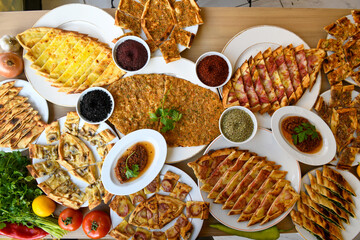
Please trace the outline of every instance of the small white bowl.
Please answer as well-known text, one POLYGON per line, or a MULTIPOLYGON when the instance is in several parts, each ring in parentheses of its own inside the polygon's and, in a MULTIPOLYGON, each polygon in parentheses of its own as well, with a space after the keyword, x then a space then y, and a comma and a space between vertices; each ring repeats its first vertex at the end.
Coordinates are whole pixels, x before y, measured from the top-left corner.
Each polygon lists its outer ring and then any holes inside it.
POLYGON ((100 87, 92 87, 82 92, 77 102, 76 109, 77 113, 81 119, 88 123, 93 124, 99 124, 106 121, 112 114, 114 110, 114 103, 115 105, 114 99, 112 95, 107 89, 100 87), (112 105, 111 110, 108 114, 106 118, 104 120, 97 122, 93 122, 87 119, 81 114, 80 109, 80 103, 84 96, 88 93, 95 90, 99 90, 104 92, 110 97, 112 105))
POLYGON ((231 143, 236 144, 243 144, 249 142, 255 135, 257 131, 258 127, 257 120, 254 114, 247 108, 240 106, 232 106, 234 107, 227 108, 221 115, 219 119, 219 128, 222 135, 225 139, 231 143), (221 124, 222 120, 224 115, 230 111, 235 110, 233 109, 238 109, 242 110, 250 116, 252 120, 254 126, 253 131, 249 138, 241 142, 235 142, 227 138, 222 131, 221 124))
POLYGON ((209 88, 219 88, 224 86, 230 79, 232 75, 232 65, 230 61, 224 54, 217 52, 213 51, 212 51, 202 54, 197 60, 195 66, 195 72, 197 77, 200 82, 209 88), (197 72, 197 67, 201 60, 208 56, 213 56, 211 55, 215 55, 219 56, 225 60, 228 66, 228 75, 226 79, 222 84, 215 86, 210 86, 205 83, 198 77, 197 72))
POLYGON ((120 38, 115 44, 112 50, 112 54, 113 60, 117 66, 118 67, 122 70, 126 72, 134 73, 139 71, 145 68, 149 62, 151 57, 151 53, 150 49, 148 45, 142 38, 135 36, 127 36, 120 38), (123 68, 118 64, 116 56, 116 51, 120 44, 128 40, 133 40, 138 42, 142 44, 145 48, 147 52, 148 57, 146 62, 144 66, 141 68, 135 71, 131 71, 123 68))

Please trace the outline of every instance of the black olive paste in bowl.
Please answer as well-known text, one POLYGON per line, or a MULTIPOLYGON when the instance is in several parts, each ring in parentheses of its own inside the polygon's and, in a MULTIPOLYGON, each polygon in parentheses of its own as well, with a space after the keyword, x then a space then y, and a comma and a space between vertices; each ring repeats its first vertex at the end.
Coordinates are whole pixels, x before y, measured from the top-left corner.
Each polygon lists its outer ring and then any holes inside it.
POLYGON ((233 142, 238 143, 244 142, 248 140, 252 136, 254 131, 257 126, 255 126, 253 118, 244 110, 238 108, 234 108, 224 112, 220 119, 220 130, 224 137, 233 142))

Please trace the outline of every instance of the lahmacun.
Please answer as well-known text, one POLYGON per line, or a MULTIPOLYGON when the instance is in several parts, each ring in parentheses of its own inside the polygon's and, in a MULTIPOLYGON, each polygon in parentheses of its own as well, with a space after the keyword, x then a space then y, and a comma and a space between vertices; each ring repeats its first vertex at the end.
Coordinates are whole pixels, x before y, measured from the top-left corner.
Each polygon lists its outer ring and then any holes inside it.
POLYGON ((119 10, 116 10, 115 15, 115 25, 116 25, 123 28, 128 29, 137 33, 139 33, 141 32, 141 28, 140 19, 135 18, 125 14, 125 13, 119 10))
POLYGON ((204 23, 203 22, 203 21, 200 14, 200 9, 197 4, 194 0, 185 0, 181 1, 178 1, 174 3, 174 8, 177 21, 179 27, 186 27, 204 23))
POLYGON ((172 62, 180 59, 181 57, 175 41, 174 39, 170 39, 166 41, 159 47, 162 53, 166 63, 172 62))
POLYGON ((152 39, 155 43, 157 45, 159 45, 168 38, 174 26, 174 24, 170 23, 161 23, 152 21, 148 19, 141 19, 141 25, 144 32, 148 39, 152 39))
POLYGON ((118 11, 119 10, 123 11, 132 16, 136 18, 141 18, 142 12, 143 14, 144 7, 142 4, 134 0, 120 0, 118 7, 118 11))
POLYGON ((174 38, 176 43, 184 46, 188 48, 190 48, 193 40, 195 36, 196 35, 192 33, 185 30, 181 28, 180 28, 176 25, 173 30, 170 36, 170 38, 174 38))

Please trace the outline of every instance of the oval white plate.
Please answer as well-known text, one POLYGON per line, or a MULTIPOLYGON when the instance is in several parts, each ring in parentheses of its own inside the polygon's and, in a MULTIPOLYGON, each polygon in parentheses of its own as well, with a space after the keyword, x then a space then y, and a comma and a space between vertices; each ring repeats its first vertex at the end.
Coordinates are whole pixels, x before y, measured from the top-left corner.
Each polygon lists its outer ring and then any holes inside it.
MULTIPOLYGON (((263 26, 256 26, 240 32, 233 37, 225 46, 222 51, 223 54, 227 56, 233 65, 233 69, 236 70, 245 60, 261 51, 265 51, 270 46, 274 51, 277 46, 281 45, 284 47, 290 44, 297 46, 303 44, 305 49, 310 48, 299 36, 285 29, 275 26, 269 26, 265 25, 263 26)), ((320 91, 321 83, 321 74, 318 74, 317 79, 311 91, 306 90, 301 99, 295 104, 307 109, 311 109, 317 98, 320 91)), ((263 114, 256 113, 259 127, 271 128, 271 118, 269 114, 263 114)))
POLYGON ((162 135, 158 132, 154 130, 148 129, 142 129, 130 133, 120 139, 110 151, 107 156, 103 165, 102 170, 101 179, 105 188, 111 193, 117 195, 126 195, 134 193, 140 190, 145 187, 155 178, 162 168, 165 162, 167 151, 166 142, 162 135), (139 177, 129 182, 125 183, 121 183, 116 177, 114 169, 116 165, 118 160, 126 150, 135 144, 142 141, 146 141, 151 143, 155 149, 155 153, 153 161, 148 169, 139 177))
MULTIPOLYGON (((347 82, 356 86, 358 86, 358 85, 350 76, 346 78, 345 81, 347 81, 347 82)), ((350 22, 354 24, 355 22, 352 15, 350 14, 346 16, 350 21, 350 22)), ((329 34, 327 34, 327 39, 336 39, 336 38, 329 34)), ((333 54, 335 52, 329 51, 327 51, 327 55, 329 56, 333 54)), ((355 71, 360 71, 360 67, 358 67, 353 70, 355 71)), ((346 42, 347 44, 347 40, 346 39, 343 43, 343 46, 346 42)))
MULTIPOLYGON (((320 95, 328 105, 331 97, 331 91, 329 90, 324 92, 320 95)), ((360 162, 360 153, 358 153, 357 155, 356 153, 355 159, 351 166, 357 166, 360 162)), ((352 100, 354 100, 359 93, 359 92, 356 91, 354 89, 352 92, 352 100)), ((329 162, 329 164, 336 165, 337 165, 339 159, 337 155, 336 154, 336 159, 333 161, 329 162)), ((356 132, 354 134, 356 137, 356 132)))
MULTIPOLYGON (((187 196, 184 201, 203 201, 198 187, 192 178, 180 169, 170 165, 165 164, 161 170, 160 175, 160 181, 161 181, 166 172, 170 171, 180 176, 179 182, 184 183, 192 187, 192 189, 187 196)), ((197 237, 202 227, 204 220, 197 218, 189 218, 189 221, 193 224, 193 229, 192 234, 190 240, 195 240, 197 237)), ((115 228, 118 224, 122 222, 123 219, 115 212, 110 208, 110 215, 112 223, 112 228, 115 228)), ((160 230, 164 232, 169 228, 175 224, 176 219, 167 224, 160 230)), ((169 193, 160 190, 159 194, 164 195, 169 195, 169 193)), ((147 198, 151 197, 154 194, 147 194, 147 198)), ((184 209, 184 215, 185 213, 185 207, 184 209)))
MULTIPOLYGON (((68 4, 56 8, 50 11, 39 19, 32 27, 52 27, 75 31, 86 34, 92 37, 97 38, 102 42, 109 44, 110 47, 113 47, 112 40, 117 37, 123 34, 123 31, 118 27, 114 25, 115 20, 111 15, 99 8, 90 5, 80 4, 68 4)), ((47 79, 37 74, 35 70, 30 67, 31 63, 30 61, 24 58, 24 72, 36 91, 47 100, 57 105, 69 107, 75 107, 80 94, 67 94, 62 92, 58 92, 59 88, 52 87, 50 82, 45 80, 47 79)))
MULTIPOLYGON (((351 173, 347 171, 343 171, 332 167, 331 168, 339 172, 348 182, 355 191, 357 197, 353 197, 355 205, 354 209, 357 219, 350 217, 350 224, 343 223, 345 230, 341 231, 344 240, 350 240, 354 239, 359 232, 360 218, 360 183, 358 179, 351 173)), ((311 240, 317 240, 317 238, 309 232, 302 227, 294 223, 297 230, 301 235, 304 239, 311 240)), ((308 176, 309 175, 305 174, 302 179, 301 186, 301 191, 307 192, 305 190, 304 184, 310 185, 310 181, 308 176)), ((322 167, 313 170, 309 172, 309 173, 316 177, 316 170, 322 170, 322 167)), ((296 205, 294 209, 298 209, 296 205)))
MULTIPOLYGON (((89 184, 77 178, 71 174, 69 173, 71 181, 83 192, 85 192, 85 189, 89 184)), ((92 152, 95 158, 96 162, 101 162, 102 160, 100 156, 98 155, 97 151, 96 146, 91 145, 89 142, 84 139, 80 138, 88 147, 92 152)), ((100 124, 98 129, 97 132, 98 133, 106 129, 110 129, 115 135, 116 137, 109 143, 114 143, 118 141, 119 139, 116 135, 116 134, 106 122, 100 124)), ((37 141, 36 140, 36 144, 49 145, 54 145, 59 143, 58 141, 52 144, 48 144, 46 140, 46 137, 45 130, 39 137, 37 141)), ((65 116, 58 119, 60 127, 61 132, 62 132, 66 118, 66 116, 65 116)), ((40 183, 48 179, 49 178, 48 176, 44 176, 36 179, 38 183, 40 183)), ((80 120, 79 125, 79 129, 81 129, 83 125, 86 122, 81 119, 80 120)), ((44 161, 41 159, 33 159, 33 164, 44 161)), ((88 201, 87 201, 80 207, 87 207, 88 205, 88 201)), ((63 169, 67 171, 65 167, 61 166, 63 169)))
MULTIPOLYGON (((154 73, 165 74, 184 79, 192 83, 208 89, 209 88, 200 82, 196 76, 195 69, 195 63, 187 59, 183 58, 177 61, 166 64, 164 59, 161 57, 155 57, 151 58, 149 63, 144 69, 139 72, 134 73, 137 74, 149 74, 154 73)), ((201 146, 185 147, 168 147, 166 163, 174 163, 182 161, 188 159, 192 157, 204 149, 207 145, 199 145, 201 146)), ((127 73, 124 77, 130 76, 135 74, 127 73)), ((122 138, 125 135, 116 130, 122 138)), ((213 88, 209 90, 216 92, 213 88)))
POLYGON ((310 111, 300 107, 294 106, 289 106, 278 109, 274 114, 271 119, 271 126, 273 135, 277 143, 290 155, 295 157, 295 159, 303 163, 314 166, 323 165, 331 161, 336 153, 336 143, 335 138, 331 130, 327 124, 316 114, 310 111), (281 123, 285 118, 290 116, 298 116, 303 117, 309 120, 309 122, 315 126, 317 131, 319 131, 322 137, 322 148, 316 153, 310 154, 304 153, 300 151, 283 137, 281 130, 281 123))
MULTIPOLYGON (((212 150, 220 149, 230 147, 239 147, 239 149, 245 149, 256 153, 260 156, 266 156, 268 161, 273 161, 282 166, 280 169, 288 172, 285 179, 290 181, 296 192, 300 191, 301 172, 299 164, 294 158, 286 153, 283 149, 278 146, 269 130, 263 128, 259 128, 257 133, 251 141, 240 146, 231 144, 221 135, 214 140, 203 153, 205 154, 212 150)), ((257 224, 249 227, 247 226, 248 222, 237 222, 239 215, 227 215, 229 210, 222 210, 222 204, 215 204, 212 199, 207 198, 207 193, 201 190, 201 194, 204 201, 210 202, 210 212, 218 221, 227 226, 242 231, 252 232, 255 231, 260 231, 268 228, 278 223, 288 215, 292 208, 292 207, 287 211, 274 220, 270 221, 263 225, 257 224)), ((198 181, 199 186, 201 187, 202 183, 198 181)))
MULTIPOLYGON (((47 123, 48 121, 49 115, 49 111, 48 106, 46 100, 37 93, 33 88, 30 83, 24 80, 16 79, 11 79, 0 82, 0 86, 1 85, 8 82, 15 81, 14 87, 19 87, 23 87, 22 88, 18 95, 28 98, 27 102, 29 102, 33 108, 39 112, 39 114, 44 122, 47 123)), ((1 151, 9 152, 14 151, 9 148, 0 148, 1 151)), ((16 149, 16 151, 23 151, 28 148, 24 148, 26 149, 16 149)))

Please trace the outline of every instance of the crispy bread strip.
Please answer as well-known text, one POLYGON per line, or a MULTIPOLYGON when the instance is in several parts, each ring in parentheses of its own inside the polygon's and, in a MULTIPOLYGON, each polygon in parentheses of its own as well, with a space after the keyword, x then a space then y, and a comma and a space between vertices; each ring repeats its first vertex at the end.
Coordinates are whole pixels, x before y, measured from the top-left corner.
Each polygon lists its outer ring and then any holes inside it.
POLYGON ((339 187, 350 193, 352 195, 356 197, 357 196, 354 190, 353 189, 343 176, 338 172, 334 170, 326 165, 324 165, 323 172, 323 176, 327 178, 330 181, 334 183, 339 187))
POLYGON ((297 100, 298 100, 302 97, 303 91, 299 69, 296 60, 296 54, 292 44, 290 44, 290 45, 283 49, 285 60, 285 62, 290 74, 290 78, 294 89, 297 100))
POLYGON ((247 62, 246 60, 241 66, 240 69, 244 84, 247 95, 249 100, 251 112, 258 112, 261 108, 259 98, 256 92, 252 82, 252 78, 250 72, 249 66, 247 62))
POLYGON ((300 212, 293 210, 290 214, 293 221, 295 223, 299 225, 308 231, 316 237, 317 239, 326 240, 328 239, 326 235, 323 230, 308 219, 302 214, 300 212))

